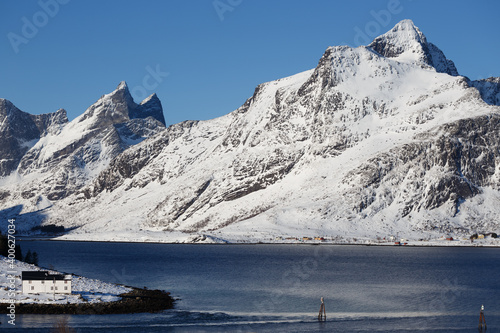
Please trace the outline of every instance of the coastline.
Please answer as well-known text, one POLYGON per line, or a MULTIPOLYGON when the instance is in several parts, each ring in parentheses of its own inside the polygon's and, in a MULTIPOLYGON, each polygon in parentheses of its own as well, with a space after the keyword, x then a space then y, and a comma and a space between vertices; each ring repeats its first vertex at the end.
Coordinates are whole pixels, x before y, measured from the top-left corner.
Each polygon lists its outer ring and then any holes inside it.
POLYGON ((156 240, 150 241, 122 240, 97 240, 75 239, 64 239, 48 237, 40 237, 18 236, 18 241, 22 242, 37 241, 71 242, 92 243, 120 243, 125 244, 129 243, 138 244, 159 244, 182 245, 225 245, 229 246, 234 245, 304 245, 316 246, 318 245, 329 246, 383 246, 406 247, 450 247, 465 248, 469 247, 492 248, 500 248, 500 238, 492 242, 486 242, 479 240, 475 240, 472 244, 468 241, 457 241, 438 240, 422 241, 413 241, 409 240, 407 244, 398 245, 393 242, 381 242, 373 240, 367 240, 363 242, 345 242, 323 241, 264 241, 243 241, 239 240, 235 241, 215 242, 191 242, 169 241, 160 241, 156 240))
MULTIPOLYGON (((116 301, 95 303, 50 304, 44 303, 15 303, 17 314, 72 314, 76 315, 80 314, 87 315, 116 314, 138 313, 151 312, 158 312, 173 308, 175 300, 170 295, 170 293, 160 290, 152 290, 137 288, 133 287, 131 292, 118 295, 122 298, 116 301)), ((4 314, 8 313, 8 308, 9 303, 0 303, 0 313, 4 314)))
POLYGON ((121 284, 111 283, 70 273, 61 273, 65 275, 71 275, 71 293, 48 293, 44 292, 34 293, 22 293, 22 271, 47 271, 52 274, 62 274, 57 271, 21 261, 0 256, 0 314, 6 314, 15 316, 15 314, 117 314, 151 312, 156 312, 173 308, 175 300, 171 297, 169 292, 162 290, 133 287, 121 284))

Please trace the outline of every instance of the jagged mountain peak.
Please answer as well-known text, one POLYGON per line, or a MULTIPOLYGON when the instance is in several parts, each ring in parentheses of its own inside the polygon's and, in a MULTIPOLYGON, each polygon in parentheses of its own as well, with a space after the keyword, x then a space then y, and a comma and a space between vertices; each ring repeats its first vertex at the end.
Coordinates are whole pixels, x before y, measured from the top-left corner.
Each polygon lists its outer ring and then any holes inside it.
POLYGON ((136 108, 129 113, 131 119, 137 118, 141 118, 152 117, 159 121, 164 125, 166 125, 161 102, 155 92, 142 101, 136 108))
POLYGON ((143 100, 140 104, 142 105, 150 102, 151 101, 159 101, 159 99, 156 93, 154 93, 152 94, 143 100))
POLYGON ((114 96, 118 96, 122 98, 127 101, 127 103, 131 104, 131 106, 133 106, 137 105, 134 101, 127 84, 126 81, 121 81, 118 85, 114 91, 109 94, 105 95, 106 96, 110 97, 114 96))
POLYGON ((384 35, 395 34, 403 35, 416 40, 419 41, 423 39, 425 40, 425 36, 424 35, 411 19, 404 19, 399 22, 388 32, 384 35))
POLYGON ((387 88, 384 82, 401 78, 402 76, 409 75, 416 69, 424 68, 428 70, 434 70, 439 73, 445 73, 452 76, 459 76, 458 72, 453 62, 447 59, 442 51, 435 45, 427 41, 426 37, 411 20, 403 20, 386 33, 376 38, 368 45, 354 48, 349 46, 331 46, 325 51, 313 73, 300 89, 299 96, 305 96, 308 91, 313 91, 315 86, 319 86, 327 90, 342 85, 350 92, 358 91, 362 95, 366 95, 368 91, 375 91, 376 95, 387 88))
POLYGON ((412 20, 406 19, 396 24, 393 28, 383 35, 382 36, 387 39, 390 39, 394 44, 398 44, 402 46, 410 46, 426 44, 427 42, 425 35, 421 32, 419 28, 414 24, 412 20))
POLYGON ((126 103, 129 108, 135 108, 137 105, 134 100, 128 88, 128 86, 126 82, 125 81, 121 81, 115 90, 109 94, 108 94, 102 97, 111 99, 114 103, 126 103))
POLYGON ((417 53, 418 57, 421 50, 426 46, 427 42, 425 35, 417 28, 411 20, 403 20, 397 24, 390 30, 384 34, 375 38, 369 46, 370 47, 382 55, 387 57, 394 58, 398 57, 408 52, 417 53))
POLYGON ((392 30, 403 29, 414 29, 419 31, 418 27, 414 24, 413 20, 409 19, 403 19, 394 26, 392 30))
POLYGON ((7 130, 23 135, 25 133, 32 132, 31 136, 36 137, 45 135, 48 131, 57 130, 56 127, 60 127, 68 122, 67 113, 65 109, 61 108, 54 112, 34 115, 23 111, 18 108, 10 101, 0 97, 0 132, 7 130), (33 130, 36 126, 37 130, 33 130))
POLYGON ((412 20, 406 19, 396 24, 393 28, 386 33, 375 38, 368 46, 381 55, 388 58, 394 58, 399 61, 404 62, 410 62, 434 67, 439 72, 446 73, 453 76, 459 75, 457 70, 453 62, 445 57, 444 53, 435 45, 428 42, 426 37, 414 23, 412 20))
MULTIPOLYGON (((153 93, 138 105, 133 100, 125 82, 91 106, 82 117, 65 126, 61 132, 44 136, 25 154, 18 170, 23 179, 0 192, 0 202, 5 208, 21 204, 36 210, 36 198, 41 195, 54 202, 45 221, 71 228, 74 239, 96 236, 106 240, 155 234, 161 241, 198 233, 223 236, 229 239, 265 239, 292 235, 346 237, 374 237, 399 234, 417 239, 455 231, 461 236, 470 231, 484 232, 492 229, 483 222, 498 216, 499 185, 500 171, 495 163, 499 157, 500 109, 482 103, 478 92, 467 84, 466 78, 437 73, 457 74, 454 66, 435 45, 431 44, 411 20, 404 20, 369 45, 356 48, 341 46, 328 48, 315 68, 289 77, 260 84, 242 106, 228 115, 205 121, 188 121, 165 128, 158 123, 163 117, 159 98, 153 93)), ((497 79, 479 82, 485 93, 498 103, 497 79)), ((32 217, 24 213, 26 222, 32 217)))
POLYGON ((70 194, 91 179, 114 158, 126 149, 165 129, 161 103, 155 94, 139 105, 135 103, 124 80, 110 93, 102 96, 80 116, 69 123, 64 108, 50 114, 32 115, 19 110, 11 103, 5 100, 0 100, 0 155, 3 159, 0 163, 0 177, 10 175, 13 171, 28 178, 37 173, 39 178, 27 181, 26 189, 29 189, 25 197, 29 198, 44 195, 51 200, 58 200, 70 194), (40 183, 52 184, 49 186, 40 185, 40 183))
POLYGON ((37 138, 44 135, 56 126, 61 126, 68 122, 67 113, 65 109, 60 109, 55 112, 34 115, 23 111, 16 107, 13 103, 6 99, 0 98, 0 132, 10 131, 15 136, 25 137, 27 135, 30 137, 37 138))
POLYGON ((86 110, 81 116, 77 118, 77 123, 91 123, 87 126, 91 128, 104 127, 114 123, 122 123, 128 120, 129 109, 137 107, 126 85, 123 81, 113 92, 104 95, 86 110))
POLYGON ((116 90, 126 90, 124 89, 128 90, 128 86, 126 82, 127 81, 121 81, 117 87, 116 90))
POLYGON ((135 102, 131 94, 125 81, 122 81, 113 92, 104 95, 95 103, 86 110, 83 115, 79 117, 78 122, 90 122, 89 128, 105 127, 111 124, 120 124, 136 118, 146 118, 150 116, 154 118, 165 125, 165 121, 162 108, 161 103, 156 94, 153 94, 139 104, 135 102))
POLYGON ((68 121, 65 110, 61 109, 52 113, 33 115, 20 110, 11 102, 5 99, 0 99, 0 157, 0 177, 8 175, 17 168, 25 153, 42 137, 50 133, 58 133, 61 129, 68 121))
POLYGON ((12 102, 6 99, 2 98, 0 98, 0 112, 5 113, 12 109, 19 110, 12 102))

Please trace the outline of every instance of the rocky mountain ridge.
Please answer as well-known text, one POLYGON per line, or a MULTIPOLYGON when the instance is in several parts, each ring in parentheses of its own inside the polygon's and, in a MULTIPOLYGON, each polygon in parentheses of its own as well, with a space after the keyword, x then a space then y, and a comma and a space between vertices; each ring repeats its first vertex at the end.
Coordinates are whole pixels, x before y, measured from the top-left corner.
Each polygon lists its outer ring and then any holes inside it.
POLYGON ((103 96, 80 116, 69 123, 65 111, 61 109, 55 113, 44 115, 30 115, 17 109, 11 102, 4 100, 0 105, 0 116, 4 116, 3 127, 0 132, 6 139, 1 141, 3 149, 14 158, 10 159, 9 168, 4 168, 3 179, 4 186, 3 195, 13 200, 56 201, 70 195, 93 179, 109 162, 129 147, 164 129, 165 122, 160 100, 154 94, 139 105, 135 104, 128 90, 126 83, 122 82, 114 92, 103 96))
POLYGON ((54 133, 58 131, 61 126, 68 122, 65 110, 61 109, 54 113, 38 115, 33 115, 23 112, 16 107, 9 101, 4 99, 0 99, 0 153, 2 157, 0 161, 0 176, 4 177, 13 172, 26 152, 29 150, 31 143, 37 140, 48 133, 54 133))
MULTIPOLYGON (((96 142, 83 139, 83 152, 74 145, 70 161, 43 136, 23 157, 16 172, 20 174, 58 167, 73 175, 62 182, 49 178, 37 188, 32 197, 24 198, 23 209, 18 215, 28 225, 38 206, 28 202, 42 193, 54 204, 43 213, 43 223, 63 225, 73 231, 64 237, 73 239, 185 241, 210 237, 236 241, 273 239, 281 236, 317 235, 349 239, 360 237, 374 238, 397 234, 415 238, 426 238, 449 234, 462 236, 475 232, 487 232, 499 227, 496 219, 500 168, 498 79, 472 81, 459 75, 455 65, 409 20, 404 20, 368 45, 355 48, 341 46, 328 48, 314 69, 285 78, 259 85, 252 96, 238 109, 220 118, 204 121, 187 121, 162 129, 161 120, 154 116, 159 100, 153 96, 138 106, 130 101, 122 83, 114 93, 105 96, 81 116, 60 130, 91 134, 94 126, 105 126, 98 139, 100 146, 95 148, 96 142), (141 108, 153 117, 133 119, 141 108), (103 154, 102 143, 108 143, 110 154, 103 154), (91 145, 99 154, 89 154, 91 145), (130 140, 134 135, 145 140, 130 140), (86 168, 78 167, 80 160, 86 168)), ((21 195, 12 194, 0 201, 3 207, 12 206, 21 195)))

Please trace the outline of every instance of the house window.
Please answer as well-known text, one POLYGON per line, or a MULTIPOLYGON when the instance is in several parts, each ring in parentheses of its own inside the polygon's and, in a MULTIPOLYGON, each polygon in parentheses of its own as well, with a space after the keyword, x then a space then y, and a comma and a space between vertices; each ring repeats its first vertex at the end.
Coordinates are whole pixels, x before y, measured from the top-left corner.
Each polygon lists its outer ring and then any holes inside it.
POLYGON ((31 290, 34 290, 34 286, 31 286, 31 290))
POLYGON ((42 280, 41 283, 42 284, 44 284, 46 282, 42 280))
POLYGON ((63 282, 66 284, 69 282, 66 280, 63 282))
POLYGON ((66 286, 65 285, 64 290, 68 290, 68 287, 66 286))
POLYGON ((51 289, 52 290, 55 288, 52 286, 51 289))
POLYGON ((58 290, 58 287, 56 285, 55 290, 58 290))
POLYGON ((31 284, 32 284, 32 280, 29 280, 28 283, 31 284))

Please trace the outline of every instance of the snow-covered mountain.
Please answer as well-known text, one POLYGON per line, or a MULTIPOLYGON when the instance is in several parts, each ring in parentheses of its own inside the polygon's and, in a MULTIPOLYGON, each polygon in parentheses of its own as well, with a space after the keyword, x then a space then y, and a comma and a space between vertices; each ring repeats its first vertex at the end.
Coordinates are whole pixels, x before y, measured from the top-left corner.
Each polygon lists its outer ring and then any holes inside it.
POLYGON ((12 173, 16 168, 23 156, 31 147, 41 137, 49 133, 57 132, 59 128, 67 122, 66 111, 62 109, 54 113, 38 115, 31 115, 20 110, 9 101, 4 99, 0 99, 0 172, 0 176, 4 177, 12 173))
POLYGON ((106 95, 79 118, 61 128, 58 134, 45 135, 24 155, 16 171, 3 179, 9 195, 3 195, 1 206, 7 208, 18 205, 23 195, 13 187, 28 184, 26 174, 64 168, 69 176, 61 183, 49 177, 32 192, 33 197, 45 195, 55 204, 38 215, 34 204, 24 206, 19 218, 30 227, 28 220, 43 213, 43 223, 62 225, 73 230, 65 237, 73 239, 190 240, 205 239, 268 240, 277 236, 324 236, 347 240, 357 237, 375 238, 398 234, 412 239, 497 231, 500 194, 500 116, 498 80, 472 81, 458 74, 454 64, 409 20, 404 20, 369 45, 356 48, 341 46, 327 48, 315 69, 259 85, 252 96, 238 109, 222 117, 206 121, 186 121, 161 130, 151 124, 123 125, 135 121, 158 121, 152 118, 127 120, 133 112, 125 112, 129 99, 123 98, 122 85, 112 94, 106 95), (100 130, 100 138, 84 144, 86 152, 99 143, 98 154, 80 164, 74 158, 87 155, 72 153, 69 161, 56 153, 75 142, 68 133, 77 133, 82 139, 95 126, 104 126, 110 133, 100 130), (148 128, 148 139, 131 142, 121 139, 125 130, 117 127, 116 122, 131 130, 148 128), (124 106, 115 115, 107 103, 124 106), (120 95, 121 104, 110 96, 120 95))
POLYGON ((11 157, 3 160, 0 196, 5 215, 28 212, 34 213, 51 205, 55 202, 72 194, 93 180, 99 172, 108 166, 109 162, 129 147, 165 129, 165 122, 160 101, 156 95, 152 95, 139 105, 135 104, 126 85, 123 81, 114 92, 103 96, 75 120, 68 122, 65 110, 60 110, 52 114, 34 116, 21 111, 7 100, 0 100, 0 120, 3 125, 0 129, 2 156, 11 157))
POLYGON ((491 77, 491 78, 473 81, 470 82, 471 86, 472 86, 478 89, 482 97, 485 102, 491 105, 500 105, 500 77, 491 77))

